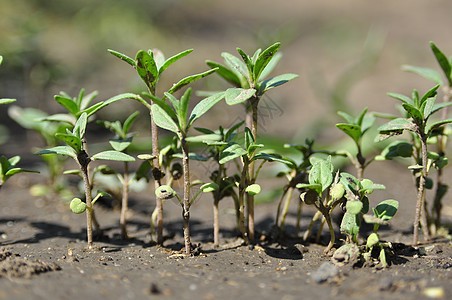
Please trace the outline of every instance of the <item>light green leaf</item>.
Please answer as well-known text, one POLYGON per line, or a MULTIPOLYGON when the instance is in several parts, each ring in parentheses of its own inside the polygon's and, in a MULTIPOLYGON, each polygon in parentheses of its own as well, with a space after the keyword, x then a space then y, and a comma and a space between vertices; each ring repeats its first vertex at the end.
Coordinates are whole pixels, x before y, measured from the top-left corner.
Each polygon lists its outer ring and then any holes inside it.
POLYGON ((179 134, 179 128, 174 119, 170 117, 166 111, 160 107, 160 105, 155 104, 151 106, 151 110, 153 119, 157 126, 161 127, 162 128, 173 132, 177 134, 179 134))
POLYGON ((130 137, 126 139, 113 139, 109 140, 109 142, 113 149, 117 151, 123 151, 128 148, 131 144, 133 139, 133 137, 130 137))
POLYGON ((413 105, 414 103, 412 99, 404 95, 395 93, 387 93, 387 95, 391 97, 401 101, 405 103, 408 103, 413 105))
POLYGON ((70 208, 74 214, 80 214, 86 211, 86 207, 87 207, 86 203, 82 202, 82 200, 78 198, 74 198, 70 203, 70 208))
POLYGON ((376 217, 381 219, 385 221, 389 220, 395 215, 397 211, 399 206, 399 202, 395 200, 390 199, 380 202, 374 209, 374 213, 376 217))
POLYGON ((359 214, 351 214, 347 212, 346 212, 343 217, 340 228, 341 233, 346 233, 355 236, 359 233, 360 223, 359 214))
POLYGON ((426 128, 426 134, 429 135, 433 132, 432 131, 446 124, 452 123, 452 119, 445 119, 447 120, 443 120, 435 122, 426 128))
POLYGON ((245 192, 246 192, 250 195, 256 195, 260 193, 261 192, 261 188, 260 185, 256 184, 252 184, 247 187, 246 186, 245 192))
POLYGON ((1 98, 3 99, 0 99, 0 105, 3 104, 8 104, 16 101, 16 99, 5 98, 1 98))
POLYGON ((241 85, 240 78, 233 72, 224 66, 215 62, 211 61, 206 61, 207 65, 213 69, 216 69, 216 73, 231 84, 236 87, 241 87, 241 85))
POLYGON ((109 150, 101 152, 100 152, 92 156, 91 159, 96 160, 106 160, 121 161, 130 162, 135 161, 135 158, 125 153, 113 150, 109 150))
POLYGON ((442 78, 440 73, 435 70, 429 68, 425 68, 408 65, 404 65, 403 67, 402 65, 402 70, 410 72, 415 73, 421 76, 438 84, 443 84, 442 78))
POLYGON ((360 201, 347 201, 346 205, 346 209, 347 213, 354 215, 356 215, 360 213, 363 207, 363 203, 360 201))
POLYGON ((238 78, 239 78, 240 83, 240 87, 245 88, 249 87, 249 83, 247 77, 247 68, 246 66, 240 59, 230 53, 224 52, 220 55, 224 58, 226 64, 229 68, 236 76, 238 78))
POLYGON ((211 109, 211 108, 225 97, 225 92, 221 92, 216 94, 215 94, 204 99, 199 102, 193 109, 190 115, 187 128, 191 127, 194 122, 203 115, 211 109))
POLYGON ((218 184, 214 183, 205 183, 207 184, 203 184, 200 188, 204 193, 212 192, 218 189, 219 188, 218 184))
POLYGON ((378 130, 381 134, 393 134, 391 133, 397 134, 401 134, 403 130, 408 130, 412 131, 416 130, 414 125, 410 120, 402 118, 396 118, 385 124, 379 127, 378 130))
POLYGON ((260 76, 265 67, 267 66, 276 53, 280 47, 282 43, 277 42, 266 49, 259 55, 254 66, 254 77, 256 81, 259 81, 260 76))
POLYGON ((224 164, 229 161, 247 154, 247 151, 242 148, 239 144, 235 143, 231 143, 221 151, 219 158, 219 162, 220 164, 224 164))
POLYGON ((245 102, 246 101, 255 95, 256 91, 255 89, 230 88, 226 90, 225 95, 225 99, 227 104, 230 105, 234 105, 245 102))
POLYGON ((254 82, 254 78, 253 73, 254 65, 251 59, 242 49, 238 48, 237 49, 237 50, 248 69, 250 82, 254 82))
POLYGON ((333 181, 333 167, 331 161, 331 156, 329 156, 328 159, 320 159, 314 162, 309 175, 309 183, 312 184, 320 184, 322 187, 322 192, 330 186, 333 181))
POLYGON ((77 154, 74 150, 74 149, 68 146, 58 146, 47 149, 45 149, 35 153, 34 154, 38 155, 51 154, 55 154, 69 156, 75 159, 77 158, 77 154))
POLYGON ((358 143, 361 137, 361 127, 357 125, 352 124, 340 123, 335 125, 337 126, 336 127, 341 130, 348 135, 357 143, 358 143))
POLYGON ((177 111, 179 118, 178 117, 179 121, 180 128, 184 128, 185 129, 188 127, 187 118, 189 103, 191 95, 192 89, 188 88, 185 92, 181 98, 180 103, 179 110, 177 111))
MULTIPOLYGON (((260 76, 261 79, 267 78, 275 68, 278 63, 282 57, 282 53, 276 53, 264 69, 261 73, 260 76)), ((261 51, 257 52, 257 50, 255 54, 253 57, 253 61, 256 61, 258 56, 259 56, 261 51), (255 60, 254 58, 255 56, 255 60)))
POLYGON ((56 102, 63 106, 68 112, 75 116, 78 114, 80 108, 78 106, 76 102, 72 99, 64 97, 57 95, 54 96, 56 102))
POLYGON ((139 114, 139 111, 136 111, 130 115, 124 122, 123 126, 123 130, 124 134, 127 134, 129 131, 131 126, 136 118, 139 114))

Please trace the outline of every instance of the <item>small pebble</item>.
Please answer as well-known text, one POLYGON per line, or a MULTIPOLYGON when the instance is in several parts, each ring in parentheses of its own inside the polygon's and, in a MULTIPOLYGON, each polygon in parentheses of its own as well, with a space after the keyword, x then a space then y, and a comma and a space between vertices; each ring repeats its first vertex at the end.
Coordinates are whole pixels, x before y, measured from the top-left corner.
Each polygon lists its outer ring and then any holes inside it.
POLYGON ((317 283, 321 283, 326 281, 338 275, 339 273, 339 269, 332 263, 328 262, 324 262, 317 270, 310 275, 313 280, 317 283))

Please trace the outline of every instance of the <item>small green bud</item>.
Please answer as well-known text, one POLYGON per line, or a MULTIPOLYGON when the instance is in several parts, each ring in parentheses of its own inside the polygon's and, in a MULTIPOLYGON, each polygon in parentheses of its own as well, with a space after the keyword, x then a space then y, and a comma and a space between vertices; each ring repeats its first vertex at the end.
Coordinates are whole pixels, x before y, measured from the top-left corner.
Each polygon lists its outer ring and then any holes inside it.
POLYGON ((309 190, 300 194, 300 198, 305 204, 310 205, 314 204, 318 199, 319 198, 317 192, 313 190, 309 190))
POLYGON ((248 194, 254 196, 252 195, 256 195, 260 193, 261 191, 261 189, 260 185, 256 184, 251 184, 253 185, 249 185, 245 190, 248 194))
POLYGON ((370 248, 379 243, 380 239, 379 241, 379 235, 376 233, 372 233, 367 239, 366 247, 369 248, 370 248))
POLYGON ((330 195, 333 200, 337 200, 341 199, 344 195, 345 191, 344 185, 340 183, 337 183, 333 185, 330 190, 330 195))
POLYGON ((74 214, 80 214, 86 211, 86 203, 82 202, 82 200, 78 198, 73 198, 70 204, 70 208, 74 214))
POLYGON ((167 200, 172 198, 175 197, 176 193, 170 186, 166 185, 162 185, 155 190, 155 193, 156 197, 165 200, 167 200))

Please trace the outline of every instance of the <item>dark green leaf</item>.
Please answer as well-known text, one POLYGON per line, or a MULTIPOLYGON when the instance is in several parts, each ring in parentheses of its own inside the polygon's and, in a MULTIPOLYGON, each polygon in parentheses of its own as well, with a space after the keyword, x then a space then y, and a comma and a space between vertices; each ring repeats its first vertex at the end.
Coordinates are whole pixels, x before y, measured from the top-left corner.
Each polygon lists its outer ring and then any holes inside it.
POLYGON ((173 93, 185 86, 197 80, 207 76, 215 72, 216 70, 217 69, 213 69, 211 70, 205 71, 205 72, 189 76, 182 79, 178 82, 172 86, 172 87, 168 92, 172 94, 173 93))
POLYGON ((424 120, 422 113, 417 108, 412 105, 408 103, 403 103, 402 106, 415 121, 416 122, 422 122, 423 118, 424 120))
POLYGON ((149 53, 141 49, 136 55, 136 68, 139 75, 149 88, 153 89, 157 80, 159 75, 156 64, 153 58, 153 53, 151 52, 149 53))
POLYGON ((451 74, 451 64, 450 64, 448 59, 447 58, 439 49, 433 42, 430 42, 430 46, 437 60, 447 79, 448 79, 449 85, 452 85, 451 74))
POLYGON ((165 111, 167 115, 171 117, 174 121, 179 119, 176 113, 172 107, 167 103, 163 100, 157 97, 150 94, 147 96, 149 96, 154 104, 153 103, 152 107, 156 105, 160 107, 161 109, 165 111))
POLYGON ((194 50, 192 49, 188 49, 173 56, 167 59, 163 64, 158 71, 160 76, 162 74, 164 70, 165 70, 171 65, 178 60, 185 56, 189 54, 194 50))
POLYGON ((238 48, 237 49, 238 53, 239 53, 246 65, 248 69, 249 75, 250 79, 249 77, 250 82, 254 82, 253 72, 254 66, 254 65, 251 59, 242 49, 238 48))
POLYGON ((207 65, 212 68, 216 69, 216 73, 231 84, 236 87, 241 87, 241 85, 240 78, 233 72, 227 68, 222 65, 212 61, 206 61, 207 65))
POLYGON ((68 134, 56 133, 55 136, 63 141, 77 152, 77 153, 82 151, 82 144, 81 139, 73 135, 68 134))
POLYGON ((259 55, 254 66, 254 77, 256 81, 259 81, 260 76, 265 67, 266 67, 276 53, 280 47, 282 43, 277 42, 266 49, 259 55))
POLYGON ((224 52, 220 55, 224 58, 226 64, 229 68, 236 76, 239 79, 240 83, 240 87, 244 88, 248 88, 249 87, 249 83, 247 79, 247 68, 246 66, 240 59, 233 55, 226 52, 224 52))
POLYGON ((135 161, 135 158, 125 153, 113 150, 109 150, 101 152, 100 152, 92 156, 91 159, 96 160, 108 160, 119 161, 130 162, 135 161))
POLYGON ((356 125, 343 123, 338 123, 340 124, 336 124, 336 127, 344 132, 348 135, 357 143, 358 143, 361 136, 361 130, 360 126, 356 125))
POLYGON ((124 122, 123 129, 124 134, 127 134, 129 131, 131 126, 138 115, 139 115, 139 111, 136 111, 130 115, 124 122))
POLYGON ((60 95, 55 95, 55 100, 61 105, 70 113, 75 116, 76 116, 79 110, 79 108, 75 102, 71 99, 59 96, 60 95))
POLYGON ((427 115, 426 118, 430 117, 431 115, 444 108, 452 105, 452 102, 442 102, 438 103, 435 103, 432 108, 430 112, 431 113, 427 115))
POLYGON ((381 134, 388 134, 392 133, 399 134, 404 130, 409 130, 414 131, 415 129, 414 124, 409 120, 402 118, 396 118, 385 124, 379 127, 378 130, 381 134))
POLYGON ((236 130, 244 124, 244 121, 243 121, 234 125, 226 131, 224 138, 225 141, 229 141, 230 139, 233 135, 236 130))
POLYGON ((259 153, 255 155, 250 161, 261 159, 268 161, 274 161, 282 163, 290 167, 291 168, 296 168, 296 166, 295 162, 289 159, 285 158, 279 157, 275 155, 264 153, 259 153))
POLYGON ((225 99, 227 104, 230 105, 234 105, 245 102, 246 101, 255 95, 256 91, 255 89, 230 88, 226 90, 225 95, 225 99))
POLYGON ((374 209, 374 213, 376 217, 381 219, 385 221, 390 220, 396 213, 398 209, 399 205, 398 201, 390 199, 380 202, 374 209))
POLYGON ((116 51, 109 49, 107 51, 124 61, 133 67, 137 67, 136 66, 135 60, 131 58, 126 55, 116 51))
POLYGON ((426 130, 426 134, 429 135, 433 132, 432 131, 446 124, 448 124, 452 123, 452 119, 445 119, 447 120, 443 120, 435 122, 429 126, 428 126, 426 130))
POLYGON ((390 160, 396 157, 411 157, 413 152, 413 145, 410 143, 405 141, 399 140, 400 141, 395 141, 390 144, 384 148, 379 156, 375 157, 376 160, 390 160))
POLYGON ((428 99, 436 96, 437 95, 437 91, 440 86, 441 85, 436 85, 424 94, 420 100, 421 105, 422 104, 428 99))
POLYGON ((21 173, 41 173, 38 171, 29 169, 17 168, 12 168, 7 171, 5 175, 6 177, 10 177, 16 174, 21 173))

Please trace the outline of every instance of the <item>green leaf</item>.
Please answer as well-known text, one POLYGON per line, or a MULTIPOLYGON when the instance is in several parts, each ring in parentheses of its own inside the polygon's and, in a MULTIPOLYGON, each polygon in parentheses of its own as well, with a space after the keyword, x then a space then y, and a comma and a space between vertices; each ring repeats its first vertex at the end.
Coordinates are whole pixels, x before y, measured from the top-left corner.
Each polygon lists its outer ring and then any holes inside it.
POLYGON ((113 139, 109 140, 109 142, 113 149, 117 151, 123 151, 128 148, 131 144, 133 139, 133 137, 128 137, 130 138, 122 139, 113 139))
POLYGON ((74 198, 70 203, 70 208, 74 214, 80 214, 86 211, 86 207, 87 207, 86 203, 82 202, 82 200, 78 198, 74 198))
POLYGON ((202 73, 196 74, 189 76, 186 77, 182 79, 178 82, 172 86, 172 88, 167 92, 172 94, 173 93, 185 86, 197 80, 207 76, 215 72, 216 71, 215 69, 211 69, 202 73))
POLYGON ((377 244, 378 244, 380 240, 378 234, 376 233, 371 233, 367 239, 366 246, 367 248, 371 248, 377 244))
POLYGON ((71 134, 56 133, 55 136, 63 141, 78 153, 82 151, 83 150, 82 145, 81 139, 71 134))
POLYGON ((82 139, 84 138, 87 124, 87 115, 86 113, 82 113, 80 117, 78 119, 74 127, 72 132, 74 136, 79 137, 77 138, 82 139))
POLYGON ((415 129, 414 125, 410 120, 402 118, 396 118, 385 124, 379 127, 378 130, 381 134, 401 134, 403 130, 407 130, 414 131, 415 129))
POLYGON ((245 102, 246 101, 255 95, 256 91, 255 89, 251 88, 252 89, 234 88, 230 88, 226 90, 225 95, 225 99, 227 104, 230 105, 234 105, 245 102))
POLYGON ((243 125, 245 121, 242 121, 234 125, 226 131, 225 136, 224 134, 224 139, 225 141, 229 141, 234 135, 234 133, 237 129, 243 125))
POLYGON ((75 116, 76 116, 79 111, 79 108, 77 104, 74 100, 68 98, 62 97, 58 95, 55 95, 55 101, 61 105, 70 113, 75 116))
POLYGON ((360 201, 347 201, 346 204, 346 212, 353 215, 356 215, 360 213, 363 207, 363 203, 360 201))
POLYGON ((214 183, 205 183, 207 184, 203 184, 200 188, 201 191, 205 193, 212 192, 218 189, 219 188, 218 184, 214 183))
POLYGON ((331 156, 329 156, 328 159, 322 159, 316 160, 312 166, 311 170, 309 174, 309 184, 320 184, 322 187, 322 192, 330 186, 333 181, 333 166, 331 162, 331 156))
POLYGON ((96 160, 108 160, 119 161, 130 162, 135 161, 135 158, 125 153, 113 150, 109 150, 101 152, 100 152, 92 156, 91 159, 96 160))
POLYGON ((236 87, 241 87, 241 85, 240 78, 233 72, 227 68, 222 65, 212 61, 206 61, 207 65, 212 68, 216 69, 216 73, 222 77, 224 79, 231 84, 236 87))
MULTIPOLYGON (((176 112, 177 115, 179 115, 180 107, 180 102, 176 97, 171 94, 167 92, 165 92, 164 95, 170 102, 176 112)), ((165 98, 161 99, 164 101, 165 98)), ((179 117, 175 118, 178 119, 179 119, 179 117)))
POLYGON ((390 160, 396 157, 411 157, 413 153, 413 145, 410 143, 405 141, 399 140, 391 143, 383 149, 380 155, 374 159, 379 160, 390 160))
MULTIPOLYGON (((189 154, 188 152, 188 157, 190 160, 203 161, 207 161, 208 159, 208 158, 197 154, 192 152, 190 152, 189 154)), ((176 153, 172 155, 172 157, 177 158, 183 158, 183 154, 181 153, 176 153)))
POLYGON ((136 111, 130 115, 124 122, 123 129, 124 134, 127 134, 129 131, 131 126, 138 115, 139 115, 139 111, 136 111))
POLYGON ((259 95, 263 94, 267 91, 273 88, 284 84, 291 80, 295 79, 296 78, 300 75, 288 73, 286 74, 279 75, 269 79, 263 81, 259 86, 259 95))
POLYGON ((181 128, 185 128, 189 127, 187 120, 188 108, 192 90, 191 88, 188 88, 185 92, 181 98, 180 102, 180 106, 178 112, 179 120, 179 124, 181 128))
MULTIPOLYGON (((149 94, 148 95, 154 104, 152 106, 156 105, 160 107, 163 111, 165 111, 168 116, 175 121, 178 120, 178 117, 174 109, 167 103, 163 100, 153 95, 149 94)), ((169 96, 175 99, 175 98, 177 103, 179 101, 173 96, 169 96)), ((171 95, 167 93, 166 93, 166 95, 171 95)), ((179 104, 176 104, 176 106, 179 106, 179 104)), ((173 103, 172 103, 173 105, 175 104, 173 103)))
MULTIPOLYGON (((280 53, 276 53, 261 73, 260 76, 261 79, 267 78, 275 68, 282 56, 282 54, 280 53)), ((261 51, 257 52, 257 50, 254 57, 253 55, 253 61, 256 61, 258 56, 259 56, 261 51)))
POLYGON ((374 213, 376 217, 381 219, 385 221, 389 220, 395 215, 397 211, 399 206, 399 202, 395 200, 390 199, 380 202, 374 209, 374 213))
POLYGON ((348 135, 357 143, 359 142, 361 135, 361 127, 357 125, 352 124, 340 123, 335 125, 337 126, 336 127, 341 130, 348 135))
POLYGON ((430 42, 430 46, 437 60, 447 79, 448 79, 449 85, 452 85, 451 74, 451 64, 450 64, 448 59, 447 58, 439 49, 433 42, 430 42))
POLYGON ((249 83, 247 80, 247 68, 246 66, 240 59, 230 53, 224 52, 220 55, 224 58, 226 64, 239 80, 240 82, 240 87, 245 88, 249 87, 249 83))
POLYGON ((194 136, 187 137, 186 140, 186 141, 190 142, 199 143, 205 143, 209 145, 225 145, 228 143, 226 142, 221 142, 222 137, 219 135, 214 133, 212 134, 206 134, 194 136))
POLYGON ((436 85, 424 94, 420 100, 421 105, 422 104, 428 99, 436 96, 437 95, 437 91, 440 86, 441 85, 436 85))
POLYGON ((347 212, 346 212, 343 217, 340 228, 341 233, 346 233, 352 235, 352 236, 356 236, 359 232, 360 223, 359 214, 351 214, 347 212))
POLYGON ((170 199, 176 196, 176 193, 170 186, 166 185, 162 185, 156 189, 155 192, 156 197, 161 199, 166 200, 170 199))
POLYGON ((402 65, 402 70, 410 72, 415 73, 421 76, 438 84, 443 84, 442 78, 440 73, 435 70, 429 68, 425 68, 408 65, 404 65, 403 67, 402 65))
POLYGON ((215 94, 204 99, 199 102, 193 109, 190 115, 187 128, 191 127, 194 122, 203 115, 211 109, 211 108, 225 97, 225 92, 222 92, 215 94))
POLYGON ((167 68, 178 60, 194 51, 192 50, 194 49, 188 49, 175 55, 167 59, 160 68, 158 72, 160 76, 167 68))
POLYGON ((41 173, 38 171, 29 169, 17 168, 10 168, 5 174, 6 177, 8 178, 16 174, 21 173, 41 173))
POLYGON ((417 108, 412 105, 408 103, 403 103, 402 106, 415 121, 416 122, 422 122, 423 118, 423 116, 421 112, 417 108))
POLYGON ((266 49, 259 55, 254 66, 254 77, 256 81, 259 81, 260 76, 265 67, 266 67, 276 53, 279 48, 280 48, 281 44, 281 43, 277 42, 266 49))
POLYGON ((66 146, 57 146, 51 148, 45 149, 35 153, 34 154, 38 155, 51 154, 55 154, 69 156, 75 159, 77 158, 77 154, 72 147, 66 146))
POLYGON ((84 110, 78 112, 76 116, 78 119, 82 113, 86 113, 88 117, 92 115, 105 106, 105 103, 102 101, 95 104, 84 110))
POLYGON ((412 99, 404 95, 395 93, 387 93, 387 95, 391 97, 401 101, 405 103, 414 104, 412 99))
POLYGON ((133 67, 137 67, 136 66, 135 60, 131 58, 126 55, 121 53, 114 50, 108 49, 107 51, 113 55, 124 61, 133 67))
POLYGON ((3 99, 0 99, 0 105, 3 104, 8 104, 16 101, 16 99, 5 98, 1 98, 3 99))
POLYGON ((220 154, 219 158, 219 162, 220 164, 224 164, 229 161, 247 154, 247 151, 242 148, 239 144, 235 143, 231 143, 223 149, 220 154))
POLYGON ((446 124, 452 123, 452 119, 446 119, 444 120, 443 120, 435 122, 429 126, 428 126, 426 130, 426 134, 429 135, 433 132, 432 131, 446 124))
POLYGON ((444 108, 452 105, 452 102, 441 102, 439 103, 435 103, 432 108, 429 114, 427 114, 426 118, 428 118, 435 113, 440 110, 444 108))
POLYGON ((155 104, 151 106, 152 117, 157 126, 161 127, 162 128, 173 132, 177 134, 179 134, 179 128, 173 118, 168 115, 168 113, 159 105, 155 104))
POLYGON ((261 192, 261 188, 260 185, 256 184, 252 184, 248 186, 247 186, 245 190, 245 192, 246 192, 250 195, 256 195, 260 193, 261 192))
POLYGON ((291 160, 286 158, 278 157, 278 156, 266 153, 259 153, 255 155, 250 161, 254 161, 260 159, 262 159, 268 161, 274 161, 282 163, 288 166, 290 167, 288 168, 296 168, 296 166, 295 162, 291 160))
POLYGON ((344 112, 340 111, 338 111, 337 114, 347 121, 349 124, 353 124, 357 125, 355 123, 355 119, 350 115, 344 112))
POLYGON ((38 121, 43 121, 62 122, 67 123, 73 126, 74 126, 76 122, 76 118, 70 115, 66 114, 55 114, 53 115, 52 115, 38 119, 38 121))
POLYGON ((152 51, 149 53, 143 50, 139 50, 136 55, 136 68, 139 75, 146 84, 151 90, 154 89, 157 80, 159 75, 156 64, 154 60, 152 51))
POLYGON ((238 48, 237 49, 238 53, 239 53, 248 69, 249 74, 249 78, 250 82, 254 82, 254 75, 253 73, 254 65, 250 58, 242 49, 238 48))

